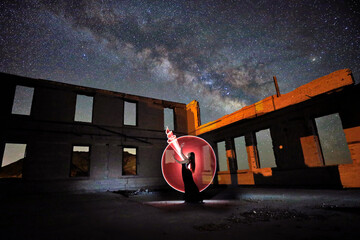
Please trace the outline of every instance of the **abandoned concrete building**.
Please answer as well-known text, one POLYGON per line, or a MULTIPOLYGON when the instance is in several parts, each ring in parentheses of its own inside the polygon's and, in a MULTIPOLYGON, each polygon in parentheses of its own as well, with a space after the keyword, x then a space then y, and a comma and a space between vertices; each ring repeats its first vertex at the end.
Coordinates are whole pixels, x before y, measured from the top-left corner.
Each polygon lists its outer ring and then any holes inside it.
POLYGON ((44 80, 33 79, 2 73, 0 109, 1 113, 0 160, 0 186, 5 187, 10 184, 16 189, 47 191, 110 190, 131 190, 141 188, 163 188, 167 186, 161 172, 160 160, 167 140, 164 130, 164 115, 169 115, 176 135, 194 135, 202 137, 212 145, 217 155, 217 173, 212 184, 241 185, 253 185, 360 188, 360 111, 357 105, 360 101, 360 87, 355 84, 350 69, 344 69, 319 78, 288 93, 273 95, 212 122, 201 125, 199 104, 196 100, 186 104, 73 85, 44 80), (331 154, 327 154, 316 124, 317 119, 327 116, 334 116, 339 119, 348 157, 344 163, 330 163, 331 154), (270 154, 262 154, 263 142, 258 136, 258 132, 265 132, 269 142, 270 154), (262 158, 272 158, 273 164, 268 166, 262 162, 262 158), (7 159, 11 155, 15 159, 7 159))

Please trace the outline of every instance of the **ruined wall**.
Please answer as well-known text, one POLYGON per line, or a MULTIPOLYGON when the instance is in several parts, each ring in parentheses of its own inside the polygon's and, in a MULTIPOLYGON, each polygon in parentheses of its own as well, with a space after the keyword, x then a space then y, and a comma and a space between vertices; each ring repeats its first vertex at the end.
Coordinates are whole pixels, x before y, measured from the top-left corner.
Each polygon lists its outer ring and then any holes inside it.
POLYGON ((360 187, 360 123, 360 113, 357 102, 360 102, 360 85, 356 85, 345 97, 345 102, 344 106, 340 109, 340 115, 347 143, 350 151, 351 157, 353 164, 347 164, 339 165, 339 170, 342 183, 344 187, 360 187))
POLYGON ((57 191, 107 189, 111 190, 130 189, 137 189, 143 187, 163 187, 167 186, 162 176, 160 163, 162 152, 166 145, 166 136, 164 132, 164 107, 174 109, 175 130, 178 135, 187 134, 186 108, 185 104, 102 90, 71 85, 43 80, 32 79, 6 74, 1 74, 0 91, 1 96, 0 107, 1 116, 0 155, 4 154, 5 143, 21 143, 26 144, 26 157, 23 162, 23 183, 28 184, 31 188, 48 191, 57 191), (90 164, 89 177, 70 177, 70 169, 73 146, 90 146, 90 164), (33 98, 30 115, 11 114, 14 100, 16 86, 25 86, 34 88, 33 98), (93 101, 91 122, 83 122, 75 121, 76 99, 78 94, 92 97, 93 101), (122 175, 123 147, 136 148, 136 175, 122 175), (133 126, 124 125, 124 101, 136 103, 137 125, 133 126))
POLYGON ((161 173, 160 160, 162 152, 166 145, 166 137, 164 133, 164 108, 172 108, 174 112, 175 131, 177 135, 188 134, 199 135, 208 141, 215 150, 218 142, 225 141, 227 170, 218 172, 213 184, 331 187, 360 187, 360 113, 355 103, 359 102, 360 90, 359 85, 355 85, 350 70, 344 69, 315 80, 281 96, 271 96, 210 123, 201 125, 199 103, 194 100, 187 105, 178 103, 114 92, 4 74, 1 74, 0 91, 0 119, 2 123, 0 130, 0 156, 4 153, 5 143, 19 143, 26 144, 26 156, 23 161, 21 186, 27 189, 51 191, 137 189, 143 187, 167 187, 161 173), (335 113, 339 113, 352 163, 329 166, 324 165, 324 159, 315 118, 335 113), (70 170, 73 146, 90 146, 90 161, 89 176, 77 177, 70 177, 70 170), (34 89, 31 111, 29 115, 12 114, 16 86, 26 86, 34 89), (271 136, 272 151, 275 157, 275 167, 262 167, 259 149, 261 139, 257 139, 257 131, 268 129, 271 136), (74 121, 77 95, 89 96, 93 98, 91 122, 74 121), (136 148, 136 175, 123 175, 123 150, 127 147, 136 148), (239 169, 237 162, 238 154, 235 149, 234 138, 244 136, 248 169, 239 169), (124 102, 136 103, 136 126, 124 125, 124 102))
POLYGON ((359 166, 360 152, 360 124, 359 120, 360 110, 355 107, 360 95, 359 85, 354 86, 354 81, 350 70, 346 69, 337 71, 308 83, 286 94, 278 96, 274 95, 212 122, 199 126, 193 125, 191 133, 203 137, 216 148, 217 142, 225 141, 228 171, 218 171, 215 183, 221 184, 244 185, 254 185, 341 187, 360 187, 360 170, 359 166), (343 129, 351 156, 352 163, 329 166, 325 166, 322 149, 315 120, 316 118, 335 113, 340 115, 343 129), (276 163, 276 167, 262 167, 258 146, 261 139, 257 139, 256 133, 265 129, 269 129, 271 136, 271 144, 276 163), (236 160, 236 150, 233 144, 235 138, 245 136, 247 158, 249 169, 237 169, 236 160))

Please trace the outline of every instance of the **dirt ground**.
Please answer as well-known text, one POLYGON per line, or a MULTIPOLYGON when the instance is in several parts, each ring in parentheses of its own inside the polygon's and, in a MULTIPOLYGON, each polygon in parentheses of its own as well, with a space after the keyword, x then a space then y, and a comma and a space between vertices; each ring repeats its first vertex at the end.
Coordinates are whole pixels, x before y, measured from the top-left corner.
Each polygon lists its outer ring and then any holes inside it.
POLYGON ((360 190, 327 190, 295 189, 239 188, 215 188, 204 191, 204 204, 183 204, 182 195, 173 190, 159 191, 151 191, 144 189, 134 192, 59 193, 54 194, 22 194, 0 195, 0 239, 154 239, 261 239, 357 239, 360 232, 360 190))

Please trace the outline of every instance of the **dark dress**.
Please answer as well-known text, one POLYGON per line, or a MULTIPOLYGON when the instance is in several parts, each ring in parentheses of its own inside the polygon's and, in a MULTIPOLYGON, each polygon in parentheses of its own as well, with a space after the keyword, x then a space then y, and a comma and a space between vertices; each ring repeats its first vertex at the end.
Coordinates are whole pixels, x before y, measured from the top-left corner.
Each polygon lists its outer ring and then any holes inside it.
POLYGON ((185 202, 190 203, 195 203, 202 202, 202 198, 197 186, 194 181, 193 178, 192 171, 187 168, 186 165, 188 164, 182 164, 182 176, 184 184, 185 192, 185 202))

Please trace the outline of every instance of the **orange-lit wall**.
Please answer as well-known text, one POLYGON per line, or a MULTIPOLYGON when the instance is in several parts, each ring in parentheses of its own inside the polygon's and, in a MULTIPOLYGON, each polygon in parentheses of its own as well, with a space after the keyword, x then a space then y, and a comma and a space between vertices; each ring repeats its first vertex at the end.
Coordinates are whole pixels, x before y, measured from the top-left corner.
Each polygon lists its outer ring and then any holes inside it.
MULTIPOLYGON (((273 185, 306 186, 359 188, 360 184, 360 108, 355 103, 359 102, 360 90, 359 85, 355 85, 350 69, 343 69, 312 81, 288 93, 279 96, 273 95, 212 122, 198 126, 192 122, 188 122, 189 133, 203 137, 216 148, 216 142, 225 141, 227 153, 228 171, 218 172, 217 179, 217 184, 238 185, 273 185), (325 166, 318 135, 314 119, 324 115, 339 113, 352 160, 352 164, 341 164, 333 166, 325 166), (256 132, 263 129, 270 129, 273 149, 276 161, 276 168, 260 168, 256 132), (234 152, 233 139, 239 136, 245 136, 249 170, 236 170, 236 156, 234 152)), ((191 106, 192 119, 200 119, 199 112, 193 104, 188 104, 188 110, 191 106)))

